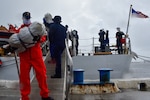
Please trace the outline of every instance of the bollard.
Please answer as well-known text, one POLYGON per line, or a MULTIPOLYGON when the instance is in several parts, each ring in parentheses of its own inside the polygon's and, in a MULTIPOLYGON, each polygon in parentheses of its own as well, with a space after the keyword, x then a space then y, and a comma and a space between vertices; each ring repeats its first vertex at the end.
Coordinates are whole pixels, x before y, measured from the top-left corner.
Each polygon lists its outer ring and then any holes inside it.
POLYGON ((101 68, 99 69, 98 69, 100 77, 100 81, 101 83, 110 82, 110 71, 114 71, 110 68, 101 68))
POLYGON ((82 56, 84 56, 84 53, 82 53, 82 56))
POLYGON ((142 91, 146 91, 147 90, 147 86, 146 83, 139 83, 138 86, 138 90, 142 91))
POLYGON ((76 84, 83 84, 84 78, 84 70, 82 69, 76 69, 73 71, 74 81, 73 83, 76 84))

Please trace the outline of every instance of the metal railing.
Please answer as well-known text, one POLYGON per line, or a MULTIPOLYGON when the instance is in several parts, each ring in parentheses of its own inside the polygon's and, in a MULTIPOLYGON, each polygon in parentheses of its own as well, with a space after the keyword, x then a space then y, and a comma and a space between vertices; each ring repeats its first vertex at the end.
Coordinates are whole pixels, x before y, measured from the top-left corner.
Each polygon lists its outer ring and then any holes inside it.
MULTIPOLYGON (((95 37, 91 38, 85 39, 79 39, 79 44, 80 42, 79 49, 79 54, 84 54, 82 53, 86 54, 90 54, 88 53, 92 54, 96 52, 94 51, 98 49, 99 51, 100 49, 100 45, 99 38, 95 37), (86 49, 88 50, 85 50, 86 49)), ((117 53, 116 38, 114 37, 110 37, 109 40, 109 44, 107 45, 107 49, 109 49, 112 53, 113 54, 119 54, 117 53)), ((124 38, 127 40, 125 41, 127 42, 123 43, 123 45, 124 54, 131 54, 131 42, 129 37, 124 38)))
POLYGON ((67 41, 68 40, 65 40, 66 50, 66 61, 65 74, 65 79, 64 77, 65 85, 64 83, 65 87, 64 85, 65 91, 65 97, 66 95, 65 100, 69 100, 70 98, 69 97, 70 93, 70 89, 72 81, 73 75, 73 61, 71 55, 69 51, 69 47, 67 41))

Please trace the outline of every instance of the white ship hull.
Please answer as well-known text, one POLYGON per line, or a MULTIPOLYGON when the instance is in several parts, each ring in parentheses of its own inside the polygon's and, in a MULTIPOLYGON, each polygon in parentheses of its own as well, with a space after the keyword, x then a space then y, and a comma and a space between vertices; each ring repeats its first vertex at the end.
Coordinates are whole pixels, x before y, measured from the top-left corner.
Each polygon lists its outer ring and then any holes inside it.
POLYGON ((115 54, 113 55, 104 55, 88 56, 74 56, 73 59, 73 69, 84 69, 84 78, 87 79, 97 79, 99 78, 99 74, 98 69, 101 68, 110 68, 114 71, 112 71, 110 77, 113 78, 122 78, 124 74, 128 72, 132 58, 132 56, 130 55, 123 55, 125 54, 119 55, 115 55, 115 54))

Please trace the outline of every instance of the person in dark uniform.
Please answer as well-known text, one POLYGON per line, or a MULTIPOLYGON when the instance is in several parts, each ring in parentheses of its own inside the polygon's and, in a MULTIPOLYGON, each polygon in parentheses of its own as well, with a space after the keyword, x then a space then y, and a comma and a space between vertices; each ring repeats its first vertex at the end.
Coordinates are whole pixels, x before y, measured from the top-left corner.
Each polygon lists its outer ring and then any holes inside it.
MULTIPOLYGON (((51 14, 50 13, 46 13, 43 19, 43 22, 46 28, 47 32, 49 32, 50 28, 50 27, 53 23, 53 19, 51 14)), ((49 36, 50 41, 49 39, 49 45, 50 55, 51 59, 47 62, 50 63, 55 64, 56 62, 54 57, 54 53, 53 50, 54 52, 53 47, 53 43, 52 45, 51 40, 49 36)))
POLYGON ((120 32, 120 27, 115 28, 117 29, 116 36, 116 43, 118 51, 118 54, 123 54, 123 49, 121 40, 123 36, 124 35, 125 35, 121 30, 120 32))
POLYGON ((76 42, 76 46, 75 44, 76 48, 76 55, 78 55, 78 51, 79 41, 79 37, 78 32, 77 30, 75 34, 76 42))
POLYGON ((98 34, 99 34, 99 39, 101 51, 104 52, 105 51, 105 47, 104 38, 105 33, 103 29, 102 28, 98 34))
POLYGON ((61 21, 61 16, 55 16, 53 20, 55 22, 51 25, 50 26, 50 27, 48 35, 51 46, 52 45, 51 47, 53 51, 54 54, 53 55, 55 59, 56 63, 55 73, 52 77, 51 75, 51 78, 61 78, 61 55, 63 51, 65 48, 66 30, 67 32, 65 25, 64 27, 61 23, 60 25, 61 21))
POLYGON ((106 30, 105 36, 106 34, 105 43, 108 47, 109 45, 109 30, 106 30))

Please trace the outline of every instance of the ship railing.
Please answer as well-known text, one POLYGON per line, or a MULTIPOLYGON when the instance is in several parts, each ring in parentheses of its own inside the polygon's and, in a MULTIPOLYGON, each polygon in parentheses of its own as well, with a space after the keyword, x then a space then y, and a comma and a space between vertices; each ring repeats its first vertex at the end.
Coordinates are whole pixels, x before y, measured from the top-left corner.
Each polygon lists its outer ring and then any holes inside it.
MULTIPOLYGON (((95 37, 87 39, 79 39, 79 45, 80 43, 79 48, 79 55, 83 55, 84 53, 89 55, 89 54, 91 55, 95 53, 95 52, 99 52, 100 50, 100 45, 99 38, 95 37), (85 42, 86 41, 88 42, 85 42)), ((118 54, 117 49, 116 42, 116 38, 114 37, 110 37, 109 40, 109 44, 107 44, 105 48, 105 52, 111 52, 113 54, 118 54)), ((123 48, 124 54, 131 54, 131 44, 130 39, 131 38, 127 37, 124 39, 126 40, 124 44, 123 42, 123 48)))
POLYGON ((64 82, 65 82, 64 86, 65 100, 68 100, 69 98, 70 93, 69 95, 70 91, 70 89, 72 81, 73 75, 73 62, 70 52, 67 38, 65 41, 66 49, 66 54, 65 52, 66 56, 66 65, 65 69, 64 82))

